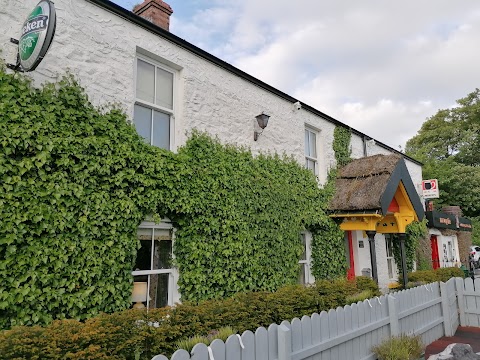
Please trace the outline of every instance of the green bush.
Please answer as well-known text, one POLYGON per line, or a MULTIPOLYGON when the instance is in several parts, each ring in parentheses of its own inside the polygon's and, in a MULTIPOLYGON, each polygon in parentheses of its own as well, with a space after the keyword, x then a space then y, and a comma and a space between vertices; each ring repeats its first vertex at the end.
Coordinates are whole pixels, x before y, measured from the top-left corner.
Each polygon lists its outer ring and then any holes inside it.
POLYGON ((450 278, 455 277, 459 277, 464 278, 465 274, 464 273, 460 268, 456 267, 449 267, 447 268, 439 268, 435 270, 437 274, 439 281, 445 282, 449 280, 450 278))
POLYGON ((221 339, 224 343, 230 335, 238 333, 237 331, 231 327, 226 326, 217 330, 212 330, 206 336, 196 335, 186 339, 182 339, 176 342, 177 349, 183 349, 190 352, 195 345, 199 343, 203 343, 206 345, 210 345, 211 342, 216 339, 221 339))
POLYGON ((214 299, 198 303, 186 302, 171 308, 152 309, 148 312, 139 310, 127 310, 109 315, 103 314, 82 322, 75 320, 58 320, 47 326, 19 326, 0 332, 0 359, 105 359, 149 359, 157 354, 171 355, 179 346, 178 341, 196 336, 205 336, 216 330, 231 326, 241 334, 246 330, 254 331, 261 326, 267 327, 271 324, 320 312, 346 305, 352 297, 369 290, 363 290, 358 287, 358 283, 365 285, 367 281, 361 278, 359 282, 346 280, 320 281, 313 286, 290 285, 282 288, 275 292, 260 292, 240 293, 224 300, 214 299))
POLYGON ((379 360, 415 360, 419 359, 422 354, 424 350, 424 346, 420 336, 413 336, 402 335, 390 338, 379 345, 372 348, 372 351, 377 355, 379 360))
MULTIPOLYGON (((408 279, 410 286, 415 286, 421 284, 430 283, 440 281, 444 282, 448 281, 451 277, 464 277, 464 272, 460 268, 456 267, 450 267, 446 268, 439 268, 435 270, 422 270, 408 273, 408 279)), ((399 281, 401 284, 402 280, 400 277, 399 281)))
POLYGON ((365 276, 359 276, 355 278, 356 286, 359 290, 367 290, 371 292, 373 296, 380 296, 381 294, 378 285, 373 278, 365 276))

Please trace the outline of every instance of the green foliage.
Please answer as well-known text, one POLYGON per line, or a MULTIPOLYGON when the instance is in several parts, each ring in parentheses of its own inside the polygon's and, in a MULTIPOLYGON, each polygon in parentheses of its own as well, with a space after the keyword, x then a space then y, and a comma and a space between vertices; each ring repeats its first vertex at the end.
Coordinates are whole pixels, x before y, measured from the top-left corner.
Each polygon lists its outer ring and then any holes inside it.
MULTIPOLYGON (((418 249, 421 237, 422 238, 428 235, 427 220, 425 219, 419 223, 415 221, 408 225, 406 229, 405 245, 407 272, 412 271, 415 260, 418 262, 416 250, 418 249)), ((400 247, 400 242, 397 236, 394 236, 393 245, 393 249, 395 261, 397 265, 399 273, 402 274, 402 265, 400 247)), ((426 260, 421 258, 420 261, 426 260)))
POLYGON ((346 304, 351 304, 364 301, 364 300, 372 298, 375 296, 370 290, 364 290, 356 294, 347 296, 346 299, 346 304))
POLYGON ((172 188, 182 190, 165 195, 169 209, 168 215, 177 228, 174 251, 180 274, 179 285, 183 300, 198 300, 229 296, 235 293, 254 290, 277 290, 281 285, 297 283, 299 269, 298 261, 303 249, 299 234, 306 228, 329 221, 325 213, 322 193, 312 173, 305 169, 292 159, 284 157, 261 155, 253 157, 250 151, 223 144, 203 134, 193 133, 185 147, 179 149, 175 183, 172 188))
POLYGON ((334 130, 334 134, 333 149, 335 153, 335 157, 337 162, 337 166, 340 167, 347 165, 351 160, 351 149, 350 145, 351 139, 351 133, 350 129, 340 126, 336 126, 334 130))
POLYGON ((418 360, 423 353, 424 345, 420 336, 408 336, 403 334, 395 337, 391 337, 383 342, 379 345, 372 348, 372 350, 377 356, 379 360, 418 360))
MULTIPOLYGON (((476 89, 471 93, 457 101, 458 106, 440 110, 423 124, 417 135, 408 141, 406 147, 406 153, 416 158, 424 163, 423 172, 423 178, 435 178, 439 179, 440 198, 434 200, 436 208, 452 205, 460 206, 465 216, 472 218, 480 218, 480 154, 478 150, 480 143, 480 90, 476 89)), ((476 242, 480 244, 480 236, 478 232, 478 227, 474 226, 472 235, 476 242)), ((478 219, 473 221, 478 223, 478 219)))
POLYGON ((92 107, 82 90, 72 78, 64 79, 58 86, 48 85, 40 90, 33 89, 27 79, 19 75, 8 75, 0 68, 0 219, 0 279, 0 329, 19 324, 42 324, 65 318, 83 319, 99 313, 116 311, 130 307, 131 271, 137 247, 136 228, 146 214, 153 213, 159 200, 154 190, 162 185, 156 179, 156 171, 171 155, 164 151, 145 145, 120 111, 114 110, 103 113, 92 107))
POLYGON ((176 154, 145 144, 120 111, 101 112, 90 104, 84 92, 72 78, 36 90, 21 74, 10 75, 0 69, 0 144, 2 150, 0 160, 0 218, 0 258, 5 259, 0 264, 0 329, 21 324, 46 324, 56 319, 70 318, 83 320, 101 312, 112 312, 130 307, 131 273, 138 246, 136 231, 141 221, 148 217, 169 217, 176 229, 174 250, 176 265, 180 272, 179 286, 183 301, 219 298, 246 291, 274 290, 297 281, 299 268, 298 261, 303 249, 299 234, 306 229, 313 232, 312 254, 314 275, 318 278, 332 278, 344 275, 346 266, 342 232, 325 212, 333 188, 332 181, 323 189, 319 188, 315 176, 292 159, 275 155, 252 156, 250 151, 222 144, 206 135, 195 132, 176 154))
POLYGON ((355 279, 356 284, 356 288, 362 291, 365 290, 372 292, 372 296, 379 296, 382 294, 379 290, 378 285, 375 280, 374 281, 371 277, 363 276, 357 276, 355 279))
MULTIPOLYGON (((411 272, 407 274, 408 280, 410 285, 415 286, 421 284, 430 283, 440 281, 444 282, 448 281, 451 277, 459 277, 463 278, 464 274, 463 270, 457 267, 449 267, 445 268, 440 268, 433 270, 422 270, 411 272)), ((401 278, 399 280, 401 283, 401 278)))
MULTIPOLYGON (((308 228, 312 233, 313 237, 311 245, 312 257, 311 270, 316 279, 331 279, 345 276, 347 266, 344 241, 345 234, 334 220, 330 218, 322 218, 322 221, 310 225, 308 228)), ((350 163, 351 148, 350 150, 351 132, 348 128, 337 126, 334 131, 334 136, 333 147, 338 168, 350 163)), ((334 185, 337 173, 337 169, 333 169, 329 172, 327 184, 324 186, 322 196, 322 209, 326 209, 330 200, 334 193, 335 189, 334 185)))
POLYGON ((176 344, 177 349, 183 349, 190 352, 196 344, 201 343, 206 345, 210 345, 213 340, 219 339, 225 342, 230 335, 238 333, 237 331, 230 326, 226 326, 219 329, 210 331, 207 335, 204 336, 198 335, 177 341, 176 344))
POLYGON ((313 286, 289 285, 274 293, 268 292, 257 292, 241 293, 223 300, 216 299, 208 300, 195 304, 188 301, 171 308, 151 309, 147 312, 140 310, 127 310, 109 315, 103 314, 82 322, 75 320, 58 320, 45 327, 35 326, 19 326, 0 332, 0 359, 101 359, 105 360, 134 359, 151 359, 154 355, 163 354, 169 356, 179 347, 190 347, 194 341, 210 342, 213 337, 224 339, 233 333, 241 333, 247 330, 255 331, 260 326, 268 327, 270 324, 293 319, 346 305, 353 294, 359 294, 362 290, 359 286, 371 288, 377 294, 379 289, 364 279, 358 278, 357 281, 337 280, 319 282, 313 286), (196 340, 187 340, 196 336, 196 340), (207 333, 207 341, 203 338, 207 333))

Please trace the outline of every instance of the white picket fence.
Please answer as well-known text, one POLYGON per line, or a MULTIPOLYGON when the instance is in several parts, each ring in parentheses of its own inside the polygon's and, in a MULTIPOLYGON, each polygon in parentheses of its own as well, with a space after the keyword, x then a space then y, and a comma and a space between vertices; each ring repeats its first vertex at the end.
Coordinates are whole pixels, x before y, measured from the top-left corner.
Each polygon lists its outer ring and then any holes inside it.
MULTIPOLYGON (((280 325, 272 324, 267 329, 260 327, 254 332, 246 331, 241 335, 231 335, 226 342, 216 339, 208 346, 199 343, 192 349, 191 354, 184 350, 178 350, 172 356, 171 360, 335 360, 340 359, 363 360, 377 359, 370 349, 388 337, 401 334, 415 334, 421 336, 425 345, 429 344, 443 336, 453 336, 458 326, 480 326, 480 279, 476 279, 475 283, 470 279, 452 278, 446 283, 434 283, 367 300, 326 312, 315 313, 310 317, 305 315, 301 319, 295 318, 291 322, 283 321, 280 325)), ((157 355, 151 360, 169 360, 164 355, 157 355)))
POLYGON ((480 278, 476 278, 474 282, 469 278, 466 279, 456 278, 456 286, 458 297, 460 325, 463 326, 467 326, 480 327, 480 278))

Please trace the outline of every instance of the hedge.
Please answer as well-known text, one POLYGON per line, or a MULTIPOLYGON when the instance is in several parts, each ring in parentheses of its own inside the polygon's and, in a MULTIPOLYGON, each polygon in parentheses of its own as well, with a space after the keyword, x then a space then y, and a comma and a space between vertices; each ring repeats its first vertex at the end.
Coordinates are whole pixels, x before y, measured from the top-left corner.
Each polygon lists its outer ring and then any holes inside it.
MULTIPOLYGON (((422 270, 408 273, 407 277, 408 281, 407 287, 417 286, 420 283, 430 283, 440 281, 444 282, 448 281, 451 277, 459 277, 464 278, 464 271, 457 267, 448 267, 446 268, 440 268, 433 270, 422 270)), ((399 280, 400 284, 402 282, 401 277, 399 280)))
POLYGON ((223 300, 208 300, 200 303, 186 302, 170 308, 153 309, 148 312, 137 310, 127 310, 109 315, 103 314, 82 322, 75 320, 57 320, 47 326, 18 326, 0 333, 0 359, 100 359, 104 360, 117 359, 149 359, 157 354, 171 355, 176 349, 177 341, 197 335, 205 335, 213 330, 231 326, 241 333, 246 330, 254 330, 261 326, 267 327, 272 323, 279 323, 284 320, 327 310, 348 304, 348 297, 368 290, 370 296, 380 295, 378 288, 373 280, 361 277, 354 281, 340 280, 330 281, 321 281, 312 286, 290 285, 282 288, 275 292, 255 292, 241 293, 223 300))

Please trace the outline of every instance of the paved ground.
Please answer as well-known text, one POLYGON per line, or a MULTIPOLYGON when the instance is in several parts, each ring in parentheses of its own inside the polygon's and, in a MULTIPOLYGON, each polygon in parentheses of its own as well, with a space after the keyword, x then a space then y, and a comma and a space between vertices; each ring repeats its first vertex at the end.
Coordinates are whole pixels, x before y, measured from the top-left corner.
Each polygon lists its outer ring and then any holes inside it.
POLYGON ((480 328, 474 327, 458 327, 457 331, 453 337, 443 337, 438 340, 427 346, 425 353, 425 359, 428 359, 429 356, 437 354, 443 351, 449 344, 453 343, 457 343, 470 344, 476 353, 480 352, 480 328))

